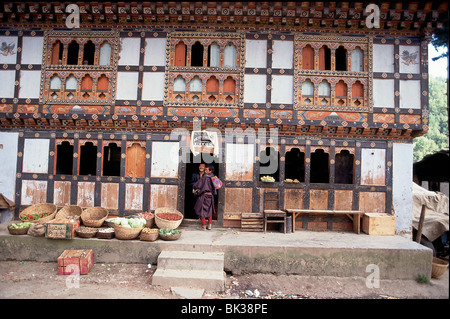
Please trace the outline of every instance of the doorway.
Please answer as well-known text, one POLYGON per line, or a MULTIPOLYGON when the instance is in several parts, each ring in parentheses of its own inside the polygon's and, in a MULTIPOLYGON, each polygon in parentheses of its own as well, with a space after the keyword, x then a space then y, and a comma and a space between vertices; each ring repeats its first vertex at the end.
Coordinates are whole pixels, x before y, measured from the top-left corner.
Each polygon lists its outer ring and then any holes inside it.
MULTIPOLYGON (((186 155, 186 159, 185 163, 186 167, 185 172, 186 172, 185 179, 185 186, 184 209, 184 219, 193 219, 197 220, 198 218, 194 210, 195 198, 194 194, 192 192, 193 178, 193 174, 198 172, 198 168, 201 163, 206 164, 212 164, 214 167, 214 175, 219 177, 219 163, 218 165, 219 158, 212 155, 214 154, 205 153, 201 153, 195 156, 190 151, 186 155)), ((214 196, 214 200, 215 212, 213 215, 213 220, 218 220, 218 191, 214 196)))

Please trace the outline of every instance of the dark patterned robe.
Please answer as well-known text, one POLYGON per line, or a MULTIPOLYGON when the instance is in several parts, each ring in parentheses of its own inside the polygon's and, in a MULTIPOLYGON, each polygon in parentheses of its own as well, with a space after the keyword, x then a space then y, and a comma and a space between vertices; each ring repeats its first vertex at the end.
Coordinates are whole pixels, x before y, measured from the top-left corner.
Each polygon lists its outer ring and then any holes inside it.
POLYGON ((208 175, 204 174, 202 178, 193 185, 193 189, 199 189, 198 196, 194 206, 194 210, 199 217, 203 217, 205 218, 213 215, 214 211, 214 198, 215 188, 212 182, 211 178, 213 174, 208 175))

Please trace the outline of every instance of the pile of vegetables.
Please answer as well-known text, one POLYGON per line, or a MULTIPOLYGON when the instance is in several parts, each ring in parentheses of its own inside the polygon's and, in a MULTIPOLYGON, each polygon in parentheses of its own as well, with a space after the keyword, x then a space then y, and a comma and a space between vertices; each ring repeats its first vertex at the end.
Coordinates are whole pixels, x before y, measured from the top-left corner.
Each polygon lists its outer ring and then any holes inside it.
POLYGON ((159 234, 165 236, 172 235, 176 235, 180 233, 180 231, 179 230, 167 229, 159 229, 159 234))
POLYGON ((29 214, 20 216, 20 219, 24 221, 35 221, 48 216, 52 213, 36 213, 34 214, 29 214))
POLYGON ((264 182, 275 182, 275 179, 273 177, 266 175, 268 176, 265 176, 261 177, 261 181, 264 182))
POLYGON ((163 213, 158 213, 158 217, 162 219, 172 221, 176 221, 182 219, 182 216, 179 215, 174 213, 166 212, 161 212, 163 213))
POLYGON ((139 218, 143 218, 147 220, 154 218, 154 214, 151 212, 141 212, 143 213, 139 213, 135 215, 139 217, 139 218))
POLYGON ((30 222, 22 222, 20 223, 14 223, 9 226, 12 229, 19 229, 31 227, 30 226, 34 224, 30 222))
POLYGON ((143 227, 142 233, 149 233, 147 234, 158 232, 158 229, 145 227, 144 229, 143 227))
POLYGON ((113 218, 109 220, 111 222, 115 224, 123 227, 134 228, 143 228, 146 224, 146 219, 142 218, 134 218, 116 217, 118 218, 113 218))

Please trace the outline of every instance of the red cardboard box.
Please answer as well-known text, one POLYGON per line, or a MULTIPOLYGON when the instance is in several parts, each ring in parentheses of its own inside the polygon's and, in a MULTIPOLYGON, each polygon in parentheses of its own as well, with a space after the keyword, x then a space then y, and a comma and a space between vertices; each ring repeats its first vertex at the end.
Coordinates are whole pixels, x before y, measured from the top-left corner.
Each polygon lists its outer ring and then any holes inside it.
POLYGON ((45 224, 45 237, 55 239, 73 239, 76 235, 75 230, 81 226, 79 221, 61 220, 51 220, 45 224))
POLYGON ((90 249, 85 249, 81 250, 66 250, 59 256, 57 260, 58 268, 58 274, 60 275, 83 274, 87 274, 93 265, 93 251, 90 249))

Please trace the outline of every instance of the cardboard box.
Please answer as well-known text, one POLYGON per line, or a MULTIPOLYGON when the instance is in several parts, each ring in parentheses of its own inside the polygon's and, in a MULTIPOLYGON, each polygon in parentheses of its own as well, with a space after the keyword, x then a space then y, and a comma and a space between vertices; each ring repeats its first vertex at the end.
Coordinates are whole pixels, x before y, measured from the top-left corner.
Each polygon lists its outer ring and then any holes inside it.
POLYGON ((362 231, 370 235, 395 235, 395 218, 393 215, 381 213, 365 213, 363 216, 362 231))
POLYGON ((45 237, 53 239, 73 239, 76 235, 75 230, 80 227, 80 221, 73 222, 69 220, 53 220, 46 223, 45 226, 45 237))
POLYGON ((84 249, 80 250, 66 250, 59 256, 57 260, 58 268, 58 274, 60 275, 83 274, 87 274, 93 265, 93 251, 90 249, 84 249))

